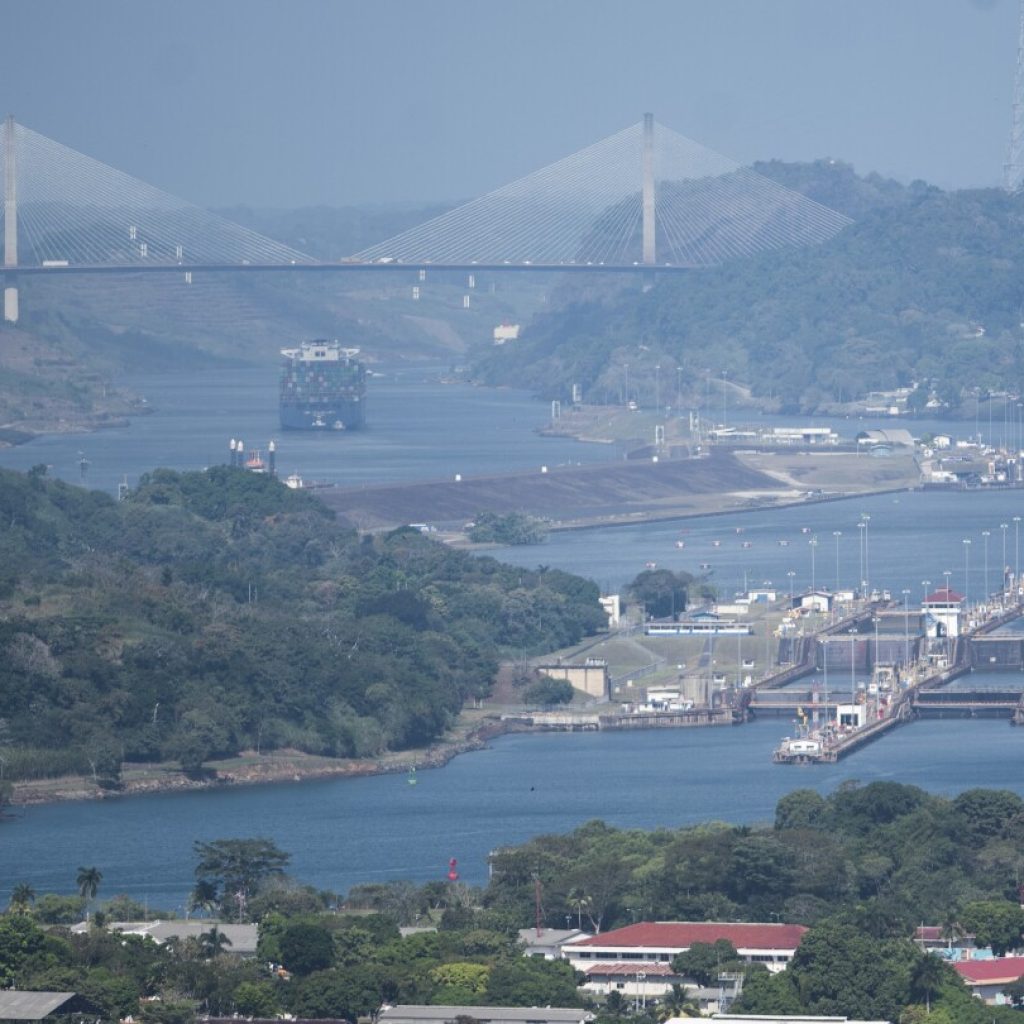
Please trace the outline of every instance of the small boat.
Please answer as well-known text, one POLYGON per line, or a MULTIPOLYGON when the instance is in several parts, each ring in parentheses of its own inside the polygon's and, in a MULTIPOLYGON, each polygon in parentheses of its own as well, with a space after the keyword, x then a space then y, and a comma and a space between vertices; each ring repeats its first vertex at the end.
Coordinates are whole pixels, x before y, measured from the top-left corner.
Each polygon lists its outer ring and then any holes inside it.
POLYGON ((653 561, 646 561, 645 564, 645 568, 649 570, 653 570, 657 568, 657 563, 653 561))
POLYGON ((752 542, 750 541, 746 541, 742 542, 742 547, 745 548, 751 548, 752 546, 752 542))
POLYGON ((711 564, 707 562, 700 563, 700 570, 708 570, 711 568, 711 564))
POLYGON ((784 547, 789 545, 789 541, 785 539, 781 539, 777 542, 779 546, 784 547))
POLYGON ((685 542, 681 540, 677 540, 675 543, 675 547, 678 549, 682 549, 685 548, 685 542))
POLYGON ((805 534, 809 534, 811 532, 811 528, 806 526, 802 527, 801 528, 801 533, 805 534))
POLYGON ((717 540, 713 540, 712 542, 712 546, 716 548, 720 546, 721 542, 721 541, 717 540))
POLYGON ((736 527, 735 528, 735 533, 740 535, 743 531, 743 527, 738 526, 736 527))
POLYGON ((417 785, 418 780, 415 767, 411 767, 409 771, 407 778, 408 785, 413 786, 417 785))

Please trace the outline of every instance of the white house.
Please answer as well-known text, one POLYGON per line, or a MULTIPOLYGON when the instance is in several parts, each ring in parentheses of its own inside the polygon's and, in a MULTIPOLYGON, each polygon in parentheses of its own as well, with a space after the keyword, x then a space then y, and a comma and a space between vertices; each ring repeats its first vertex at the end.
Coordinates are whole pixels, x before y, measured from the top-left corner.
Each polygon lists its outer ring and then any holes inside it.
POLYGON ((712 944, 720 939, 728 940, 736 949, 740 959, 764 964, 769 971, 781 971, 788 964, 806 930, 805 926, 785 924, 698 922, 653 922, 634 924, 562 946, 562 954, 577 970, 584 971, 595 964, 624 963, 633 965, 662 963, 668 965, 676 955, 687 950, 696 942, 712 944))

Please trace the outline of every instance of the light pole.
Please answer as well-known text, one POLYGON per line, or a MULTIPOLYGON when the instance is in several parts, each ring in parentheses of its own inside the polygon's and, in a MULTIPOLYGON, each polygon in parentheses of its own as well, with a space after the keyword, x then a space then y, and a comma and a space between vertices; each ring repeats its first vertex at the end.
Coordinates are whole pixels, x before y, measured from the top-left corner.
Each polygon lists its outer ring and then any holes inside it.
POLYGON ((982 531, 983 543, 983 558, 984 572, 983 576, 984 586, 984 600, 987 604, 991 592, 989 587, 988 564, 988 542, 991 531, 985 530, 982 531))
POLYGON ((660 396, 660 364, 656 364, 655 369, 655 408, 656 414, 660 415, 661 411, 660 396))
POLYGON ((823 731, 826 737, 828 736, 829 722, 829 714, 828 707, 829 699, 828 676, 828 660, 827 656, 828 648, 828 639, 827 635, 822 642, 823 672, 824 701, 823 724, 823 731))
POLYGON ((971 541, 968 537, 962 540, 964 553, 964 580, 965 578, 964 594, 965 608, 969 606, 969 556, 971 541))
POLYGON ((835 579, 835 591, 838 592, 839 588, 839 580, 840 576, 839 561, 840 563, 839 549, 840 539, 842 535, 842 531, 836 530, 832 532, 835 539, 836 556, 835 579))
POLYGON ((786 574, 789 580, 790 603, 792 608, 794 598, 794 584, 795 570, 789 569, 786 574))
POLYGON ((859 544, 859 575, 858 580, 862 598, 865 596, 864 556, 865 540, 865 530, 866 524, 862 521, 858 522, 859 544))
POLYGON ((909 671, 909 600, 910 590, 905 587, 902 591, 904 598, 905 626, 905 645, 904 672, 909 671))
POLYGON ((814 593, 816 589, 816 580, 815 557, 816 548, 818 543, 816 536, 812 536, 808 543, 811 551, 811 592, 814 593))
POLYGON ((628 408, 629 400, 629 363, 624 364, 624 403, 628 408))
POLYGON ((864 574, 865 590, 869 591, 870 571, 869 527, 871 516, 868 514, 861 514, 865 525, 864 532, 864 574))
POLYGON ((927 598, 927 590, 930 586, 932 581, 930 580, 921 580, 922 590, 922 614, 924 604, 927 598))
POLYGON ((721 375, 722 377, 722 390, 723 412, 723 429, 727 427, 727 387, 726 383, 727 379, 727 372, 723 370, 721 375))
POLYGON ((1014 583, 1015 589, 1019 590, 1019 573, 1020 569, 1019 556, 1019 532, 1021 516, 1014 516, 1013 520, 1015 528, 1015 560, 1014 583))
POLYGON ((856 644, 857 632, 855 628, 851 628, 850 632, 851 636, 851 698, 850 696, 851 709, 849 723, 850 727, 853 728, 854 716, 856 715, 857 701, 856 670, 856 644))
POLYGON ((1004 522, 1000 524, 1002 537, 1001 591, 1005 601, 1006 587, 1007 551, 1007 535, 1008 523, 1004 522))
POLYGON ((879 632, 880 616, 873 616, 874 630, 874 647, 872 661, 872 671, 880 663, 879 646, 879 632))
POLYGON ((676 366, 676 411, 679 416, 681 409, 681 382, 682 366, 676 366))

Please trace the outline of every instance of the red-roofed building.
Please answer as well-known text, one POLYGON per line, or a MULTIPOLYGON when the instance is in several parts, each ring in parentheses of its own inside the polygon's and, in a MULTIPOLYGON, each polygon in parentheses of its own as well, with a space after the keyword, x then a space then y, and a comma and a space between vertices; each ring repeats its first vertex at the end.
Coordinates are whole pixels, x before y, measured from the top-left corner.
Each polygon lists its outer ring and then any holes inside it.
POLYGON ((586 969, 582 988, 605 996, 617 990, 624 998, 656 1001, 670 991, 673 985, 683 984, 686 980, 673 972, 669 964, 660 962, 610 962, 593 964, 586 969))
POLYGON ((585 971, 595 963, 614 963, 637 964, 669 963, 676 955, 687 950, 696 942, 712 944, 720 939, 729 940, 743 960, 762 963, 771 971, 780 971, 788 964, 807 929, 801 925, 754 923, 690 922, 651 922, 635 924, 563 945, 561 954, 578 970, 585 971))
POLYGON ((924 616, 926 635, 931 638, 940 637, 955 637, 959 635, 961 618, 965 598, 947 586, 937 590, 925 597, 922 603, 922 611, 924 616))
POLYGON ((1002 993, 1005 987, 1024 977, 1024 957, 1006 957, 1000 958, 963 960, 954 964, 954 968, 974 994, 990 1005, 1003 1005, 1009 1002, 1002 993))

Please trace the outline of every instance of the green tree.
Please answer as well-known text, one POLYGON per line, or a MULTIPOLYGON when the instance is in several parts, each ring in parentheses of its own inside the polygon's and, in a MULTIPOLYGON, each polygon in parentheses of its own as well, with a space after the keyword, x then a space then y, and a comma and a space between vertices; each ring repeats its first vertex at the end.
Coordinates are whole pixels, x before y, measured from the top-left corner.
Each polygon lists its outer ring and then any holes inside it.
POLYGON ((376 1011, 380 1006, 391 972, 377 965, 368 964, 344 969, 333 969, 317 972, 305 978, 297 979, 291 1000, 291 1012, 297 1016, 310 1017, 331 1017, 353 1020, 376 1011))
POLYGON ((525 689, 522 696, 525 703, 549 706, 571 703, 574 695, 574 689, 568 681, 556 679, 549 676, 542 676, 539 680, 525 689))
POLYGON ((485 1004, 500 1006, 555 1006, 572 1007, 580 1005, 575 973, 567 961, 552 961, 530 957, 520 957, 511 961, 495 964, 487 980, 485 1004))
POLYGON ((802 829, 823 829, 828 827, 829 815, 829 805, 825 798, 812 789, 797 789, 782 797, 776 805, 775 824, 776 830, 802 829))
POLYGON ((36 895, 35 891, 30 884, 22 882, 15 885, 12 890, 9 904, 9 908, 12 912, 23 913, 28 913, 31 909, 32 905, 35 901, 36 895))
POLYGON ((87 901, 95 898, 102 880, 102 873, 94 866, 92 867, 79 867, 76 878, 76 883, 80 896, 87 901))
POLYGON ((916 999, 923 997, 925 1001, 927 1011, 931 1013, 931 1001, 940 990, 949 970, 937 956, 929 953, 923 953, 912 968, 910 981, 911 997, 916 999))
POLYGON ((216 958, 228 947, 232 945, 231 940, 215 924, 211 929, 199 935, 199 944, 202 955, 208 959, 216 958))
POLYGON ((729 940, 721 939, 713 943, 694 942, 689 949, 677 955, 672 962, 673 971, 687 978, 691 978, 703 987, 709 986, 716 980, 724 965, 732 965, 739 960, 737 950, 729 940))
POLYGON ((286 927, 280 935, 278 942, 281 962, 292 973, 302 976, 327 969, 334 962, 334 942, 330 932, 322 926, 309 923, 297 922, 286 927))
POLYGON ((194 1024, 196 1017, 196 1011, 193 1003, 181 1001, 161 1001, 159 1002, 149 1002, 144 1005, 140 1013, 140 1018, 143 1024, 194 1024))
POLYGON ((644 608, 647 616, 655 618, 677 617, 686 609, 689 589, 696 579, 690 574, 685 572, 676 573, 662 569, 652 569, 641 572, 626 588, 626 592, 632 600, 644 608))
POLYGON ((791 974, 802 1002, 810 1013, 896 1019, 901 1007, 910 1002, 910 974, 920 955, 913 943, 905 940, 878 940, 851 926, 826 921, 805 933, 786 973, 791 974))
POLYGON ((291 855, 281 850, 271 840, 260 838, 247 839, 220 839, 209 842, 195 841, 194 849, 199 859, 195 871, 198 889, 199 884, 213 885, 221 908, 229 905, 240 906, 258 891, 263 880, 282 875, 291 855))
POLYGON ((42 954, 46 946, 46 935, 30 916, 21 914, 0 916, 0 988, 9 988, 17 982, 19 973, 29 959, 42 954))
POLYGON ((962 925, 975 935, 976 944, 980 946, 990 946, 995 956, 1003 956, 1009 951, 1020 947, 1024 933, 1024 910, 1017 904, 1004 900, 982 900, 968 903, 964 908, 960 918, 962 925))
POLYGON ((276 1016, 280 1010, 280 1005, 272 985, 265 981, 254 982, 246 981, 239 984, 234 993, 234 1001, 237 1012, 244 1017, 270 1018, 276 1016))
POLYGON ((190 911, 208 913, 218 906, 218 888, 216 883, 208 879, 203 879, 197 882, 189 896, 188 906, 190 911))

